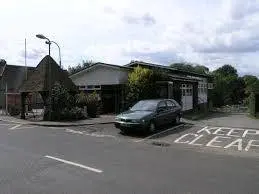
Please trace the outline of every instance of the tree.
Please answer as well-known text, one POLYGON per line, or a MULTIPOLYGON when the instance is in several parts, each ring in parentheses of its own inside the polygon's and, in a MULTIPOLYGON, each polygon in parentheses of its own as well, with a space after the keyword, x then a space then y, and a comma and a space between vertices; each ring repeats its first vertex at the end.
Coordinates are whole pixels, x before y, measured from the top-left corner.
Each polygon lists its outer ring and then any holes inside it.
POLYGON ((246 85, 247 86, 251 85, 259 79, 255 76, 251 75, 244 75, 242 78, 244 81, 246 85))
POLYGON ((247 99, 250 95, 250 93, 253 88, 254 82, 255 84, 258 80, 256 76, 250 75, 245 75, 241 78, 244 80, 245 84, 245 91, 246 97, 247 99))
POLYGON ((139 66, 134 68, 133 72, 129 73, 127 89, 128 89, 127 94, 127 99, 130 104, 134 103, 139 100, 155 98, 157 97, 156 82, 159 81, 163 81, 168 80, 167 74, 164 73, 160 71, 155 71, 145 68, 139 66))
POLYGON ((245 98, 245 83, 243 79, 239 77, 237 79, 233 79, 230 83, 231 90, 232 92, 230 96, 231 96, 232 103, 235 104, 240 104, 245 98))
POLYGON ((174 63, 169 66, 172 68, 174 68, 179 70, 191 72, 195 73, 204 74, 208 74, 209 72, 209 68, 205 66, 201 65, 196 65, 189 63, 174 63))
POLYGON ((237 104, 243 101, 245 93, 245 83, 243 79, 238 77, 237 70, 233 67, 230 65, 224 65, 213 72, 214 80, 214 85, 215 83, 214 89, 212 93, 212 100, 214 105, 217 106, 237 104))
POLYGON ((253 83, 252 83, 250 91, 250 94, 247 101, 248 101, 249 109, 249 111, 251 115, 256 117, 257 115, 258 110, 259 106, 258 108, 258 103, 257 101, 259 100, 257 96, 258 96, 259 92, 259 80, 257 80, 253 83))
POLYGON ((209 68, 205 66, 201 65, 198 65, 194 67, 194 71, 197 73, 202 74, 209 74, 209 68))
POLYGON ((189 63, 174 63, 169 66, 172 68, 174 68, 178 70, 186 71, 191 72, 195 72, 195 70, 194 66, 189 63))
POLYGON ((237 71, 233 66, 226 64, 214 71, 214 74, 218 74, 218 75, 226 77, 227 76, 231 76, 238 77, 237 71))
POLYGON ((5 65, 6 63, 7 62, 3 59, 0 59, 0 65, 5 65))
POLYGON ((70 75, 73 74, 74 74, 83 70, 89 67, 95 63, 92 61, 84 61, 83 59, 82 64, 78 64, 78 65, 73 67, 69 66, 68 69, 68 71, 70 75))

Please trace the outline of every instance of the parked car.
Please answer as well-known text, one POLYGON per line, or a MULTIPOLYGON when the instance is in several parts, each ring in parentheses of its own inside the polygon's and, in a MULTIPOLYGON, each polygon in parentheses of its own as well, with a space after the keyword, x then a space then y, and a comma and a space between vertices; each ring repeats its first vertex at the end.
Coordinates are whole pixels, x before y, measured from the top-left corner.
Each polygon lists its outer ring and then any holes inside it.
POLYGON ((182 109, 180 105, 176 101, 172 99, 154 99, 150 100, 142 100, 138 102, 132 107, 127 111, 120 114, 116 116, 115 121, 115 127, 120 129, 121 131, 136 130, 143 130, 147 132, 153 132, 160 126, 168 124, 173 123, 179 124, 182 114, 182 109))

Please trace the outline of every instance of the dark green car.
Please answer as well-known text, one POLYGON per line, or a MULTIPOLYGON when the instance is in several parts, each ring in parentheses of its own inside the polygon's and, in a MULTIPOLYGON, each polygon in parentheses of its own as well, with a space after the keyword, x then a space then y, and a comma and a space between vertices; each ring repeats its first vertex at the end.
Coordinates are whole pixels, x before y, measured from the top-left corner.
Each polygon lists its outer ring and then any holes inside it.
POLYGON ((181 107, 175 100, 171 99, 156 99, 154 100, 143 100, 138 102, 131 108, 127 111, 120 114, 116 116, 115 121, 115 125, 117 129, 118 127, 121 131, 138 130, 144 130, 147 132, 153 132, 160 126, 172 123, 176 123, 177 125, 180 121, 182 114, 181 107))

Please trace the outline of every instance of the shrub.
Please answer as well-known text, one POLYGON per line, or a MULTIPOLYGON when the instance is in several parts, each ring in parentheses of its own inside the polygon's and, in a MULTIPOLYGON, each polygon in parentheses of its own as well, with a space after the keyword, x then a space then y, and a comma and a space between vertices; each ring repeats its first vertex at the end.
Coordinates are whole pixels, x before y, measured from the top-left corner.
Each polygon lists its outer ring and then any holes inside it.
POLYGON ((77 120, 82 119, 84 118, 83 111, 82 109, 78 107, 75 107, 71 109, 66 108, 61 111, 60 116, 60 120, 77 120))
POLYGON ((20 114, 21 113, 20 108, 18 105, 9 105, 8 108, 8 113, 12 116, 16 116, 20 114))
POLYGON ((76 104, 80 107, 88 106, 87 105, 88 97, 84 92, 80 92, 80 93, 76 95, 76 104))
POLYGON ((95 90, 94 92, 89 94, 84 94, 86 93, 82 92, 76 95, 76 103, 78 107, 83 108, 85 106, 87 106, 87 114, 91 117, 96 117, 98 111, 99 103, 98 96, 95 90))
POLYGON ((77 102, 77 96, 74 96, 68 92, 68 90, 58 83, 55 83, 54 88, 53 86, 51 98, 48 99, 48 105, 46 110, 45 108, 44 116, 44 120, 56 120, 54 121, 63 120, 76 120, 83 119, 84 117, 83 113, 83 109, 79 107, 75 107, 77 106, 76 100, 77 102), (51 118, 49 118, 50 107, 50 103, 52 103, 52 107, 51 118))
POLYGON ((98 96, 96 92, 96 91, 92 93, 87 95, 87 112, 90 117, 96 117, 98 108, 98 96))

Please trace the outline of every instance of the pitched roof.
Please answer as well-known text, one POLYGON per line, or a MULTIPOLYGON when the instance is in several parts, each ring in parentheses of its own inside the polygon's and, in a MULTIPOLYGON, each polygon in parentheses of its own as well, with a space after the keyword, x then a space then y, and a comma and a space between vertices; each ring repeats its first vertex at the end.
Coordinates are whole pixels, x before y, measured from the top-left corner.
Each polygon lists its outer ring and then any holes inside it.
POLYGON ((190 75, 200 77, 205 77, 207 78, 212 77, 210 75, 202 74, 197 73, 188 71, 181 70, 174 68, 168 66, 162 65, 151 63, 149 63, 141 61, 134 61, 130 62, 131 63, 124 65, 127 67, 134 67, 138 65, 147 67, 156 68, 167 70, 173 73, 180 74, 190 75))
POLYGON ((132 68, 130 67, 118 65, 105 63, 99 62, 95 63, 94 64, 89 66, 85 68, 80 71, 70 75, 70 77, 75 77, 73 76, 78 75, 84 72, 90 71, 92 69, 97 66, 104 66, 113 68, 117 68, 118 70, 118 68, 127 70, 131 70, 132 68))
POLYGON ((5 84, 7 84, 8 90, 18 91, 19 89, 19 88, 25 79, 26 73, 26 67, 27 69, 27 73, 28 77, 31 73, 31 72, 36 68, 32 67, 19 66, 13 65, 1 64, 0 67, 0 75, 2 82, 1 89, 5 88, 5 84))
POLYGON ((23 82, 22 86, 20 88, 20 92, 32 92, 49 91, 49 86, 53 86, 55 82, 58 82, 68 89, 74 91, 78 89, 69 77, 68 73, 66 70, 62 70, 60 67, 54 60, 51 56, 47 55, 40 62, 36 68, 28 78, 27 80, 23 82))

